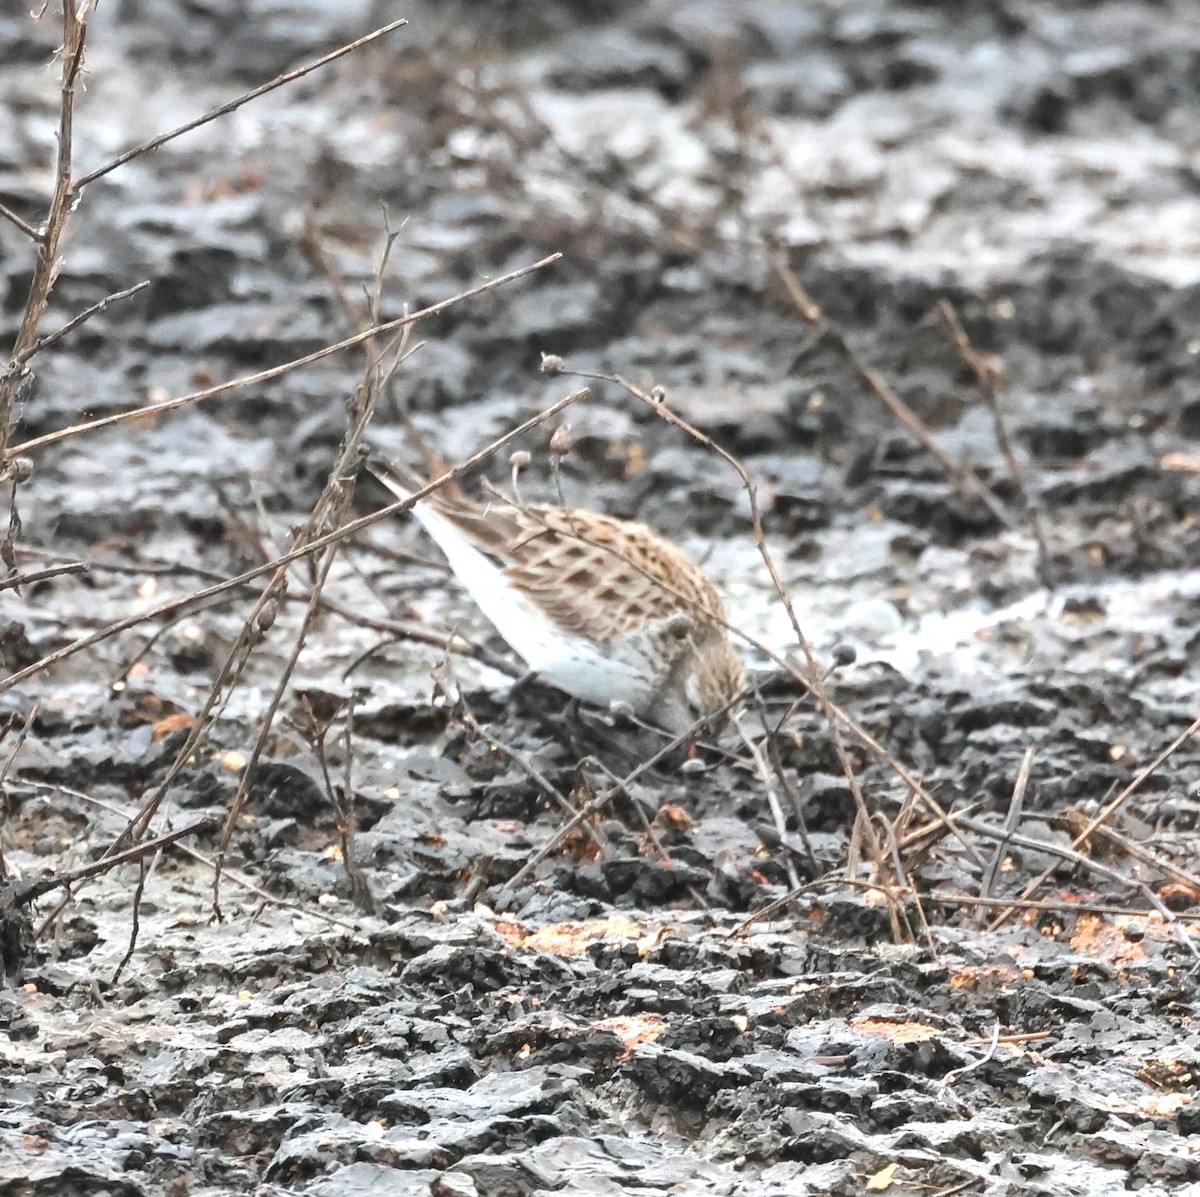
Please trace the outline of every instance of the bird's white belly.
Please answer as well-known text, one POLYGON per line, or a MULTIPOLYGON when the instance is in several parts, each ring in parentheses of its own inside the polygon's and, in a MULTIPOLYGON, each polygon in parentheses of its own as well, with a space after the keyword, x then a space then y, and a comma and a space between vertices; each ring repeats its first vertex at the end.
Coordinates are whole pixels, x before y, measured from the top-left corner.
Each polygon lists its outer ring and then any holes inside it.
POLYGON ((413 512, 444 553, 458 579, 506 642, 521 656, 529 669, 551 684, 581 700, 601 706, 622 702, 638 712, 645 712, 655 693, 654 673, 631 642, 626 652, 607 652, 588 639, 561 631, 540 610, 513 588, 501 569, 437 512, 420 503, 413 512))

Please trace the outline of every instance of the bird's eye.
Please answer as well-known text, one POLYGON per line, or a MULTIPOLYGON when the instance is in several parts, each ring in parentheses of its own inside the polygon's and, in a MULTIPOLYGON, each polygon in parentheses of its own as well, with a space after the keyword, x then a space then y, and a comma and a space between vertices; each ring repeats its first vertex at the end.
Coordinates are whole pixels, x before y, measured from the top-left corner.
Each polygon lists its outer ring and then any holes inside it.
POLYGON ((686 613, 676 613, 666 622, 665 631, 668 636, 681 640, 687 637, 692 627, 692 620, 686 613))

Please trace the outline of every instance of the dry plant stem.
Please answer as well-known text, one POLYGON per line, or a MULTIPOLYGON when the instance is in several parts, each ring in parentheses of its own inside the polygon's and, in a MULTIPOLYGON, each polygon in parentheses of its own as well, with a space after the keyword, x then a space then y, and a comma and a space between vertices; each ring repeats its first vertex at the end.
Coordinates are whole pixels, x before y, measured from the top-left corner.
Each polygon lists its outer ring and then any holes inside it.
POLYGON ((1031 775, 1033 763, 1036 753, 1036 745, 1031 743, 1026 748, 1013 789, 1003 829, 1004 834, 997 844, 995 851, 981 877, 980 888, 980 896, 986 898, 990 896, 1001 865, 1008 849, 1009 838, 1016 830, 1020 823, 1025 795, 1031 775))
POLYGON ((957 1195, 977 1186, 980 1178, 976 1176, 969 1176, 958 1184, 934 1190, 930 1193, 928 1197, 957 1197, 957 1195))
POLYGON ((641 763, 617 783, 609 787, 579 809, 569 822, 554 835, 503 887, 510 894, 552 853, 587 819, 601 810, 620 792, 628 792, 628 787, 672 752, 686 743, 701 729, 711 722, 720 719, 744 697, 739 694, 722 708, 699 721, 685 732, 667 741, 658 751, 641 763))
POLYGON ((19 587, 54 578, 60 576, 85 574, 89 572, 89 563, 84 561, 77 561, 49 567, 39 571, 13 576, 0 580, 0 591, 19 587))
POLYGON ((125 152, 104 165, 80 177, 74 185, 77 191, 130 161, 159 148, 166 143, 234 111, 248 102, 306 75, 406 25, 407 19, 400 19, 373 31, 308 64, 286 73, 240 96, 173 130, 155 137, 125 152))
MULTIPOLYGON (((148 575, 165 576, 188 576, 216 582, 224 581, 226 576, 216 571, 182 563, 157 560, 141 561, 135 563, 117 562, 103 559, 89 558, 82 563, 89 570, 144 578, 148 575)), ((56 560, 66 564, 70 559, 63 554, 21 542, 15 546, 21 556, 45 560, 56 560)))
POLYGON ((187 737, 162 781, 143 804, 138 813, 109 849, 119 850, 145 834, 151 821, 177 778, 193 759, 207 733, 214 710, 236 683, 247 663, 255 644, 259 616, 283 585, 287 569, 282 565, 277 568, 259 596, 228 652, 187 737))
POLYGON ((327 597, 322 596, 322 604, 325 609, 355 625, 383 633, 383 638, 362 652, 343 668, 340 675, 344 682, 368 661, 381 653, 390 645, 405 642, 424 644, 439 649, 442 653, 467 657, 478 661, 515 680, 521 676, 521 671, 511 663, 490 650, 465 638, 455 631, 444 633, 432 632, 405 624, 359 615, 331 605, 327 597))
MULTIPOLYGON (((18 755, 26 740, 33 724, 41 710, 41 702, 34 702, 27 715, 11 751, 0 769, 0 794, 18 755)), ((0 877, 4 876, 2 863, 0 861, 0 877)), ((12 725, 5 729, 5 736, 12 725)))
POLYGON ((135 951, 140 931, 140 910, 148 875, 147 859, 144 857, 139 860, 139 878, 131 901, 131 922, 129 940, 126 950, 109 981, 109 987, 117 984, 124 970, 132 958, 135 951))
POLYGON ((337 553, 338 545, 330 545, 324 554, 300 628, 264 715, 248 761, 241 774, 238 789, 225 822, 215 860, 213 887, 213 910, 217 919, 221 917, 219 905, 219 886, 225 855, 239 817, 249 797, 249 782, 271 736, 276 714, 289 685, 313 622, 320 607, 320 596, 337 553))
MULTIPOLYGON (((891 905, 896 899, 896 887, 885 887, 862 879, 848 878, 840 871, 836 874, 830 873, 806 883, 774 900, 750 915, 734 927, 730 934, 735 936, 744 933, 750 926, 778 910, 789 905, 805 893, 828 889, 850 888, 882 894, 891 905)), ((906 895, 910 892, 906 889, 902 892, 906 895)))
MULTIPOLYGON (((570 817, 574 817, 578 812, 568 799, 562 795, 552 783, 528 759, 493 735, 467 709, 467 716, 471 730, 497 751, 501 753, 515 764, 549 797, 570 817)), ((582 825, 602 855, 607 850, 607 844, 603 835, 595 828, 586 822, 582 825)))
MULTIPOLYGON (((351 924, 335 918, 320 909, 274 895, 236 871, 226 866, 220 869, 222 878, 254 894, 265 902, 278 908, 292 911, 347 932, 364 944, 368 942, 360 930, 351 924)), ((176 849, 212 870, 217 868, 216 859, 181 843, 176 849)))
POLYGON ((328 761, 326 742, 331 723, 318 729, 306 698, 303 703, 311 732, 300 731, 316 754, 327 797, 338 821, 337 828, 341 845, 343 870, 346 876, 355 905, 361 911, 371 914, 379 910, 379 904, 357 860, 356 851, 356 825, 353 806, 352 769, 353 737, 353 697, 347 708, 344 730, 345 758, 343 796, 340 800, 333 784, 328 761))
MULTIPOLYGON (((1003 898, 982 899, 975 895, 936 892, 927 895, 927 900, 935 904, 948 904, 957 906, 982 905, 999 908, 1039 912, 1068 916, 1083 914, 1118 917, 1143 920, 1162 921, 1155 911, 1104 903, 1085 902, 1003 898)), ((1200 924, 1200 913, 1172 912, 1173 923, 1200 924)))
POLYGON ((1031 837, 1000 830, 972 819, 960 818, 959 822, 964 827, 990 839, 995 839, 1028 850, 1055 856, 1080 868, 1103 877, 1122 886, 1139 890, 1166 923, 1175 922, 1175 916, 1161 901, 1145 883, 1128 877, 1074 850, 1031 837))
POLYGON ((557 253, 420 310, 377 325, 309 354, 280 365, 160 403, 77 424, 21 443, 8 449, 7 459, 32 452, 77 435, 151 416, 156 416, 198 402, 269 381, 363 343, 380 334, 397 330, 443 311, 456 304, 497 288, 558 261, 563 255, 557 253))
MULTIPOLYGON (((370 616, 350 610, 342 604, 323 595, 320 601, 325 609, 349 623, 386 634, 390 641, 408 641, 425 644, 453 654, 470 657, 510 676, 517 676, 520 672, 506 659, 456 632, 442 633, 392 619, 370 616)), ((307 593, 286 596, 289 601, 307 601, 307 593)), ((348 667, 343 677, 354 671, 348 667)))
POLYGON ((1033 498, 1025 483, 1023 472, 1007 427, 997 393, 1000 380, 998 371, 991 357, 977 350, 970 340, 953 305, 944 299, 939 302, 939 311, 946 323, 962 360, 975 375, 981 393, 992 417, 994 434, 1012 481, 1030 518, 1031 528, 1037 548, 1040 571, 1045 579, 1049 572, 1049 551, 1044 532, 1041 507, 1033 498))
POLYGON ((844 878, 840 875, 821 877, 796 887, 757 910, 736 925, 730 932, 730 936, 741 936, 757 922, 792 904, 800 897, 807 893, 816 892, 823 888, 838 887, 844 883, 844 878))
POLYGON ((39 339, 32 345, 14 358, 17 365, 22 365, 35 355, 59 342, 88 320, 103 311, 112 304, 130 297, 149 287, 151 281, 145 280, 131 287, 109 295, 84 310, 53 332, 39 339))
MULTIPOLYGON (((139 860, 177 841, 207 829, 212 825, 212 819, 205 818, 137 845, 124 852, 105 857, 88 865, 49 877, 11 884, 0 892, 0 911, 6 911, 28 903, 58 888, 69 886, 107 872, 126 863, 139 860)), ((45 929, 44 925, 38 932, 39 938, 45 929)))
MULTIPOLYGON (((908 856, 916 846, 931 848, 946 832, 946 827, 935 819, 902 834, 900 840, 901 847, 908 856)), ((954 817, 976 813, 986 805, 983 801, 966 804, 955 812, 954 817)), ((982 854, 980 854, 978 862, 983 868, 982 854)))
POLYGON ((112 623, 57 650, 31 665, 0 680, 0 694, 11 689, 46 669, 51 668, 74 655, 144 622, 170 616, 194 603, 202 603, 313 554, 330 544, 347 538, 366 528, 406 511, 443 485, 464 476, 498 450, 554 416, 589 393, 584 389, 575 392, 540 412, 495 440, 454 468, 445 472, 411 495, 345 524, 339 528, 277 558, 189 595, 167 601, 139 614, 112 623))
MULTIPOLYGON (((344 756, 343 793, 345 808, 339 829, 342 843, 344 869, 351 886, 351 890, 360 906, 370 912, 378 910, 378 902, 358 861, 356 837, 357 829, 354 807, 353 777, 355 696, 352 692, 346 711, 344 723, 344 756)), ((322 765, 328 782, 328 772, 322 752, 322 765)), ((329 793, 333 797, 332 786, 329 793)))
MULTIPOLYGON (((924 910, 921 894, 908 876, 903 861, 900 842, 896 833, 896 826, 881 812, 876 816, 884 825, 892 861, 894 875, 909 897, 918 919, 925 938, 926 945, 932 957, 938 959, 937 947, 924 910)), ((907 913, 903 905, 899 905, 896 912, 909 928, 911 941, 915 943, 916 935, 912 932, 907 913)))
MULTIPOLYGON (((1107 823, 1162 765, 1189 740, 1200 731, 1200 717, 1198 717, 1151 761, 1139 774, 1090 820, 1088 824, 1072 841, 1071 848, 1077 850, 1084 846, 1096 829, 1107 823)), ((1031 898, 1051 876, 1054 870, 1051 865, 1029 883, 1019 896, 1022 901, 1031 898)), ((1003 911, 989 926, 988 930, 994 930, 1003 925, 1017 908, 1016 903, 1010 903, 1009 908, 1003 911)))
POLYGON ((13 212, 6 206, 0 203, 0 218, 6 219, 35 242, 40 242, 42 238, 41 233, 13 212))
POLYGON ((1142 847, 1130 839, 1107 827, 1097 827, 1094 834, 1104 839, 1128 855, 1153 868, 1180 884, 1200 894, 1200 876, 1179 867, 1172 862, 1142 847))
MULTIPOLYGON (((213 912, 220 919, 219 889, 225 852, 241 812, 249 795, 249 782, 272 731, 275 715, 286 691, 320 601, 320 594, 337 552, 337 543, 329 546, 317 570, 307 608, 290 657, 278 681, 229 811, 216 857, 213 880, 213 912)), ((313 510, 293 538, 293 547, 303 546, 327 522, 339 523, 353 485, 360 442, 373 410, 370 389, 360 383, 348 405, 350 422, 339 455, 313 510)), ((205 709, 148 808, 151 817, 174 779, 193 757, 208 728, 211 715, 223 687, 236 684, 256 642, 262 637, 258 621, 268 602, 286 589, 286 565, 276 570, 242 628, 206 701, 205 709)), ((133 834, 142 834, 135 825, 133 834)))
MULTIPOLYGON (((312 625, 320 608, 321 593, 340 548, 340 541, 328 544, 318 564, 302 623, 268 705, 248 761, 242 771, 237 791, 226 819, 217 853, 213 881, 213 910, 215 917, 220 918, 219 889, 225 855, 242 810, 249 797, 249 784, 273 730, 275 716, 287 690, 312 625)), ((328 523, 340 524, 347 508, 361 461, 360 446, 379 394, 379 385, 375 370, 371 367, 347 403, 347 429, 336 460, 318 500, 304 525, 296 535, 292 544, 301 546, 328 523)), ((255 611, 245 625, 243 634, 249 636, 265 603, 261 597, 255 611)), ((283 585, 285 567, 274 576, 283 585)), ((193 732, 200 735, 203 722, 193 732)))
POLYGON ((71 178, 73 119, 76 87, 83 60, 86 24, 77 11, 76 0, 62 0, 63 42, 61 50, 60 106, 55 181, 45 223, 38 239, 38 247, 30 286, 18 332, 12 346, 10 363, 0 379, 0 463, 8 460, 8 445, 12 429, 13 409, 27 375, 23 362, 37 341, 38 328, 45 313, 59 267, 58 253, 60 240, 72 205, 73 193, 71 178))
MULTIPOLYGON (((1130 918, 1140 920, 1161 921, 1156 912, 1111 904, 1070 901, 1006 899, 998 898, 983 899, 976 895, 950 893, 938 891, 926 894, 926 901, 934 905, 944 904, 965 907, 984 905, 994 908, 1008 908, 1073 917, 1081 914, 1130 918)), ((761 909, 753 913, 734 930, 735 934, 792 902, 803 893, 820 888, 851 886, 864 889, 876 889, 880 888, 864 882, 826 875, 776 899, 761 909)), ((1179 913, 1173 916, 1175 923, 1200 924, 1200 914, 1179 913)))
POLYGON ((444 560, 440 561, 415 553, 399 550, 387 545, 381 544, 375 539, 360 538, 357 548, 379 557, 385 561, 404 566, 416 566, 438 572, 448 577, 451 572, 444 560))
MULTIPOLYGON (((7 795, 4 787, 13 766, 27 738, 33 723, 40 712, 41 706, 40 702, 34 702, 29 712, 0 773, 0 827, 2 827, 9 811, 7 795)), ((3 843, 0 841, 0 881, 7 879, 8 871, 3 849, 3 843)), ((10 724, 4 730, 5 737, 13 725, 10 724)))
MULTIPOLYGON (((740 736, 755 765, 767 796, 768 804, 777 833, 784 848, 783 860, 790 888, 794 890, 800 887, 799 875, 786 845, 788 836, 786 820, 773 777, 760 745, 755 742, 735 715, 734 722, 740 736)), ((803 843, 807 849, 810 866, 814 863, 811 847, 806 836, 803 843)))
POLYGON ((814 875, 819 871, 819 866, 810 838, 802 807, 798 797, 788 780, 780 757, 775 735, 769 733, 765 739, 767 755, 773 774, 790 805, 796 822, 798 834, 809 866, 814 875))
MULTIPOLYGON (((370 367, 347 404, 347 429, 337 457, 315 506, 293 541, 294 546, 301 546, 323 527, 331 522, 335 527, 343 521, 361 462, 360 446, 379 394, 379 383, 375 367, 370 367)), ((249 796, 249 784, 272 732, 276 714, 289 685, 311 627, 321 606, 321 594, 340 547, 340 541, 328 545, 317 565, 303 619, 290 655, 278 680, 247 763, 243 768, 236 793, 225 823, 216 857, 213 880, 213 909, 215 917, 220 918, 219 891, 224 858, 239 817, 249 796)), ((265 601, 261 598, 241 634, 249 640, 265 601)), ((285 567, 271 579, 283 588, 285 567)), ((203 734, 203 720, 193 731, 193 739, 203 734)), ((193 749, 185 756, 182 752, 177 760, 190 758, 193 749)), ((275 587, 269 584, 266 593, 273 593, 275 587)), ((402 347, 397 360, 403 356, 402 347)))
MULTIPOLYGON (((311 908, 299 902, 281 898, 270 893, 233 870, 227 868, 222 871, 225 879, 253 893, 263 900, 279 908, 293 911, 348 932, 362 942, 366 942, 357 928, 329 915, 319 908, 311 908)), ((101 800, 83 792, 56 784, 33 782, 29 788, 59 795, 68 795, 83 803, 92 805, 127 819, 131 817, 129 812, 112 803, 101 800)), ((189 857, 210 869, 214 866, 214 859, 179 840, 171 846, 173 850, 189 857)))
POLYGON ((1000 523, 1010 529, 1014 527, 1014 519, 970 470, 966 469, 943 449, 927 425, 893 389, 879 372, 866 365, 853 349, 842 330, 830 322, 808 295, 781 251, 776 248, 768 248, 768 255, 772 267, 780 278, 800 316, 810 326, 818 329, 835 344, 839 352, 859 379, 884 405, 904 428, 936 459, 950 479, 962 493, 979 500, 1000 523))
MULTIPOLYGON (((180 605, 230 589, 266 572, 274 571, 226 657, 197 720, 163 780, 107 852, 121 852, 136 839, 143 836, 174 781, 191 760, 205 734, 223 688, 238 678, 252 649, 254 633, 260 613, 282 585, 289 564, 342 540, 357 530, 412 507, 421 498, 473 468, 499 447, 553 416, 588 393, 583 391, 573 393, 503 436, 465 462, 436 479, 415 494, 303 544, 321 510, 321 500, 293 542, 300 545, 287 554, 217 586, 184 599, 165 604, 132 620, 121 621, 84 640, 91 641, 97 635, 101 638, 161 614, 173 612, 180 605)), ((70 899, 69 891, 43 923, 40 933, 53 924, 70 899)), ((42 667, 53 658, 87 646, 82 640, 43 660, 42 667)), ((0 692, 20 679, 15 674, 0 684, 0 692)), ((221 877, 220 857, 214 875, 221 877)))
POLYGON ((1024 1043, 1037 1041, 1054 1037, 1058 1032, 1046 1031, 1036 1031, 1004 1035, 1000 1035, 985 1039, 977 1038, 964 1040, 962 1046, 986 1046, 994 1041, 997 1045, 1011 1044, 1018 1045, 1024 1043))
MULTIPOLYGON (((355 305, 334 265, 321 237, 309 213, 306 217, 304 226, 298 241, 299 247, 311 264, 325 280, 335 297, 350 328, 361 329, 364 323, 377 323, 355 305)), ((375 349, 370 342, 364 344, 364 353, 369 361, 375 349)))
MULTIPOLYGON (((855 802, 857 814, 874 866, 881 870, 885 859, 884 851, 872 824, 869 810, 840 733, 839 721, 848 726, 845 715, 830 701, 824 682, 824 675, 803 632, 773 556, 767 545, 755 488, 744 466, 731 454, 661 401, 619 376, 564 370, 563 374, 613 383, 646 404, 663 419, 688 435, 722 458, 739 476, 750 502, 754 540, 804 654, 809 676, 805 677, 775 654, 768 651, 768 655, 792 675, 816 701, 829 726, 831 741, 855 802)), ((756 647, 764 648, 736 629, 730 629, 756 647)), ((923 787, 906 780, 906 784, 924 796, 923 787)), ((944 821, 949 817, 934 803, 944 821)))
POLYGON ((893 943, 914 943, 915 937, 911 924, 900 901, 900 895, 915 899, 915 892, 909 882, 897 851, 894 830, 889 821, 880 813, 877 818, 881 825, 894 863, 894 882, 881 888, 887 905, 893 943))

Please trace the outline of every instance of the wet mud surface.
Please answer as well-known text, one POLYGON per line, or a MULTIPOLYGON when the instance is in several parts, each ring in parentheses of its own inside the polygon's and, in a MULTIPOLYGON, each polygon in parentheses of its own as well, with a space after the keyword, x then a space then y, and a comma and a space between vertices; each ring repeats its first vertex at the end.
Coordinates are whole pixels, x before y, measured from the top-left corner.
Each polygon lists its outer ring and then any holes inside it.
MULTIPOLYGON (((857 657, 829 677, 829 693, 961 822, 948 834, 885 759, 843 736, 885 855, 873 875, 826 719, 753 649, 788 826, 778 834, 761 777, 736 735, 616 786, 660 741, 533 684, 508 693, 517 668, 413 524, 400 519, 362 532, 337 558, 229 847, 215 920, 212 857, 313 585, 306 567, 155 819, 154 834, 213 818, 142 873, 135 862, 48 896, 7 927, 0 1009, 0 1194, 648 1194, 1200 1194, 1195 863, 1200 857, 1200 743, 1145 771, 1196 715, 1200 675, 1200 387, 1199 22, 1189 4, 807 3, 199 5, 124 0, 94 15, 74 141, 79 173, 389 19, 410 18, 397 34, 98 179, 73 213, 47 330, 116 290, 151 281, 38 358, 18 442, 281 364, 356 330, 330 276, 357 309, 394 228, 381 314, 397 317, 560 251, 562 261, 421 323, 393 389, 438 451, 457 461, 572 389, 537 370, 540 352, 666 390, 667 403, 746 464, 796 613, 822 662, 841 644, 857 657), (957 485, 856 375, 838 334, 984 483, 1001 515, 957 485), (1014 480, 979 386, 938 311, 944 300, 1004 373, 999 399, 1021 472, 1014 480), (806 325, 769 262, 764 236, 776 239, 825 320, 806 325), (1136 782, 1109 829, 1063 857, 1091 816, 1136 782), (398 626, 467 637, 485 651, 464 655, 395 634, 398 626), (598 813, 536 863, 569 818, 552 794, 598 813), (1035 905, 996 919, 1047 868, 1035 905), (303 245, 314 227, 328 270, 303 245)), ((90 632, 278 556, 319 495, 335 459, 362 359, 348 352, 250 388, 31 451, 34 473, 20 488, 19 569, 88 560, 90 571, 0 593, 0 650, 10 675, 90 632)), ((254 599, 248 591, 126 631, 0 692, 8 753, 27 720, 30 731, 7 776, 1 841, 10 881, 79 868, 100 857, 174 762, 254 599)), ((704 559, 738 627, 775 652, 803 661, 751 534, 749 501, 734 471, 618 387, 602 383, 565 415, 574 439, 559 480, 567 500, 650 522, 704 559)), ((57 108, 53 22, 0 15, 0 203, 35 224, 50 188, 57 108)), ((0 331, 15 334, 30 276, 29 241, 0 221, 0 331)), ((525 495, 554 497, 547 428, 529 435, 525 495)), ((404 443, 391 401, 381 403, 369 439, 386 452, 404 443)), ((358 512, 383 502, 364 482, 358 512)))

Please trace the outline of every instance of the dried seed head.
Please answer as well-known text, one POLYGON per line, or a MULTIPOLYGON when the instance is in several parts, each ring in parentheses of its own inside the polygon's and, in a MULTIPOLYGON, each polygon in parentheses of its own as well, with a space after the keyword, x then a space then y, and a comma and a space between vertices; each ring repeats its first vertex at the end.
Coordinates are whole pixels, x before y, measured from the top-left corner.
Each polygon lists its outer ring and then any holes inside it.
POLYGON ((572 438, 570 425, 565 423, 558 426, 551 437, 549 447, 551 454, 561 457, 570 452, 572 445, 572 438))
POLYGON ((525 450, 517 450, 510 455, 509 462, 515 472, 528 467, 531 463, 532 458, 529 452, 525 450))
POLYGON ((847 643, 840 643, 834 646, 832 654, 833 665, 838 668, 846 667, 854 663, 857 658, 857 651, 854 646, 847 643))
POLYGON ((656 385, 649 391, 649 396, 652 401, 657 404, 665 403, 666 398, 666 391, 664 387, 660 385, 656 385))
POLYGON ((14 482, 23 483, 31 477, 34 469, 34 464, 31 458, 22 456, 15 458, 9 463, 8 472, 14 482))
POLYGON ((686 612, 676 612, 665 622, 664 629, 667 635, 673 638, 682 639, 689 635, 693 631, 694 623, 692 615, 686 612))
POLYGON ((540 370, 544 374, 552 376, 561 374, 565 368, 565 364, 562 358, 558 355, 542 353, 540 370))
POLYGON ((279 607, 277 601, 273 598, 267 601, 257 616, 256 625, 260 632, 265 632, 271 628, 277 619, 279 607))

